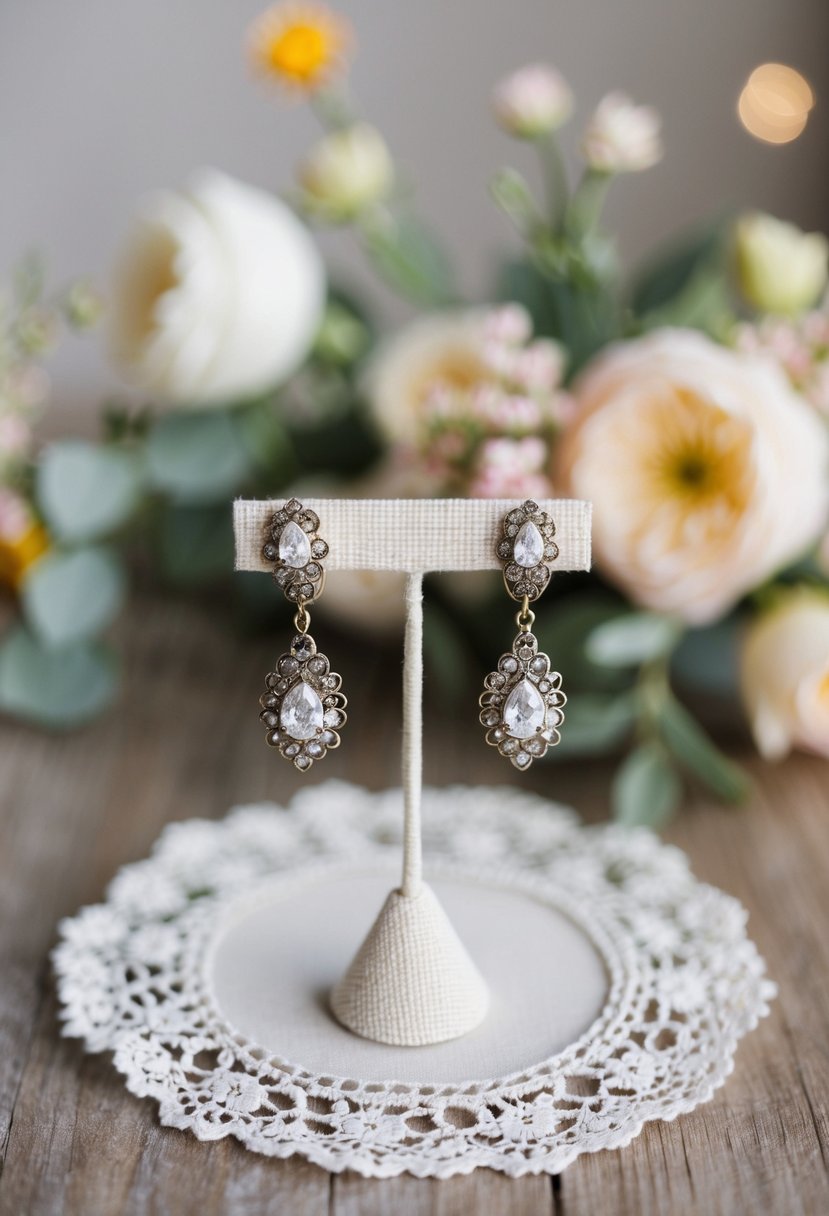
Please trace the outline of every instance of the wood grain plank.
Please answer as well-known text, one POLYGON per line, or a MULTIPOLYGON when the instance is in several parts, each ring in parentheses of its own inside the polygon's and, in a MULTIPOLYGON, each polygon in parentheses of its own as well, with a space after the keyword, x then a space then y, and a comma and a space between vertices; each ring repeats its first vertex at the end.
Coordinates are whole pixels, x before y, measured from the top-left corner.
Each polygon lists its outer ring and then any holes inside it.
POLYGON ((547 1177, 532 1177, 512 1180, 490 1170, 479 1170, 470 1175, 455 1177, 444 1181, 420 1180, 407 1176, 386 1180, 364 1179, 350 1173, 335 1177, 333 1188, 333 1213, 337 1216, 389 1216, 390 1212, 402 1216, 488 1216, 553 1216, 556 1210, 552 1180, 547 1177))
MULTIPOLYGON (((829 1211, 829 1051, 829 955, 827 875, 829 868, 829 782, 824 764, 799 757, 775 770, 755 764, 757 788, 750 807, 730 812, 699 799, 680 819, 670 836, 689 853, 696 873, 741 898, 751 913, 750 929, 782 990, 771 1016, 739 1049, 736 1072, 712 1103, 669 1125, 653 1124, 625 1151, 582 1157, 560 1179, 532 1178, 513 1181, 485 1170, 440 1183, 403 1178, 384 1181, 329 1175, 297 1159, 282 1163, 255 1157, 230 1140, 208 1145, 158 1125, 153 1104, 130 1097, 106 1057, 91 1058, 58 1036, 47 959, 57 918, 101 897, 108 879, 125 862, 145 855, 164 824, 179 817, 223 815, 230 805, 269 798, 286 802, 302 779, 262 745, 255 700, 282 637, 236 641, 218 621, 185 605, 148 602, 133 607, 122 632, 127 656, 127 695, 107 719, 68 738, 54 738, 6 723, 0 729, 0 1135, 6 1165, 0 1183, 0 1213, 30 1216, 120 1214, 305 1214, 438 1213, 591 1215, 609 1208, 618 1213, 813 1213, 829 1211)), ((369 647, 367 665, 356 666, 323 627, 326 648, 346 677, 353 712, 342 748, 326 773, 379 788, 398 782, 397 653, 369 647), (354 725, 383 702, 384 747, 354 725)), ((502 759, 483 746, 473 707, 448 705, 436 696, 427 714, 426 780, 509 783, 502 759)), ((525 785, 574 805, 591 820, 606 814, 607 765, 536 765, 525 785)))
POLYGON ((696 874, 737 896, 749 910, 749 929, 781 990, 770 1015, 739 1047, 734 1074, 711 1102, 671 1124, 650 1125, 624 1153, 603 1153, 579 1159, 562 1177, 562 1206, 565 1213, 587 1212, 612 1190, 621 1213, 665 1216, 696 1211, 725 1216, 762 1212, 810 1214, 829 1210, 829 1181, 826 1165, 829 1060, 825 1027, 829 1008, 829 951, 825 930, 828 913, 826 875, 829 870, 829 784, 822 764, 800 757, 779 770, 753 763, 757 787, 750 805, 737 811, 697 802, 674 826, 670 835, 689 855, 696 874))

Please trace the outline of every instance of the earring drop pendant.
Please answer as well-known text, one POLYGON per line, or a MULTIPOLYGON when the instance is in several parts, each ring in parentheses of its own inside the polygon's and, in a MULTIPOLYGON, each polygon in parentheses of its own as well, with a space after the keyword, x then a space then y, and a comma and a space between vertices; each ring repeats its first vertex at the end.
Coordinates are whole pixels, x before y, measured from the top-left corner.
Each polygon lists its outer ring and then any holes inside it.
POLYGON ((292 498, 268 523, 262 551, 264 559, 273 564, 273 577, 288 599, 298 607, 293 621, 297 630, 289 651, 281 656, 266 678, 266 691, 260 699, 260 719, 266 727, 266 742, 274 747, 300 771, 307 771, 314 763, 340 744, 340 731, 347 721, 347 700, 341 689, 341 676, 330 670, 329 658, 319 651, 311 634, 309 606, 321 593, 325 580, 323 561, 329 551, 328 544, 318 535, 319 517, 292 498))
POLYGON ((308 771, 312 764, 340 745, 340 731, 347 721, 346 709, 347 701, 341 690, 341 676, 331 671, 328 657, 318 651, 314 639, 305 631, 294 636, 289 652, 282 655, 266 678, 266 691, 260 699, 262 710, 260 718, 266 727, 266 742, 274 747, 300 771, 308 771))
POLYGON ((563 722, 566 697, 561 688, 561 675, 551 669, 550 657, 538 649, 538 641, 532 631, 535 616, 529 605, 546 589, 551 577, 550 565, 560 553, 554 539, 555 525, 550 516, 529 499, 504 517, 501 536, 496 545, 496 552, 503 565, 505 587, 512 598, 522 602, 516 620, 519 631, 509 652, 502 655, 495 670, 486 677, 480 699, 480 721, 487 730, 486 740, 520 770, 529 768, 533 760, 544 756, 548 748, 560 742, 559 728, 563 722))
POLYGON ((529 768, 533 760, 544 756, 548 748, 560 742, 559 728, 564 720, 565 695, 561 690, 561 675, 552 670, 549 657, 538 649, 538 641, 530 631, 522 631, 516 637, 510 651, 502 655, 495 670, 486 677, 479 703, 481 708, 480 721, 487 730, 486 741, 521 770, 529 768))

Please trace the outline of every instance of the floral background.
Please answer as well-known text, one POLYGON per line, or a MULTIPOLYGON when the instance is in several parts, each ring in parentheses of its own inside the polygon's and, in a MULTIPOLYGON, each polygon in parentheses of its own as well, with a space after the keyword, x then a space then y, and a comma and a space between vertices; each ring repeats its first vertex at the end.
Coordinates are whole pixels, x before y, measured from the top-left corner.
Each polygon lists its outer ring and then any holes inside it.
MULTIPOLYGON (((594 502, 595 576, 557 580, 541 605, 535 632, 565 673, 570 705, 559 755, 619 753, 613 808, 619 819, 660 824, 677 807, 686 780, 699 780, 726 802, 746 796, 747 780, 705 729, 713 706, 748 723, 758 750, 772 760, 799 746, 829 756, 829 322, 826 239, 765 212, 712 206, 711 218, 624 268, 605 204, 623 177, 647 207, 647 175, 664 158, 665 138, 657 109, 614 89, 585 109, 562 71, 541 61, 493 81, 489 120, 512 140, 509 166, 491 172, 489 204, 502 213, 504 242, 486 292, 472 299, 459 280, 453 249, 422 213, 413 180, 374 116, 362 110, 349 81, 359 35, 342 15, 317 4, 286 3, 265 12, 247 30, 242 53, 274 107, 301 103, 320 126, 292 176, 285 165, 277 194, 214 168, 137 201, 105 291, 82 279, 53 291, 37 258, 19 259, 5 292, 0 339, 0 577, 7 596, 0 650, 0 710, 53 729, 81 724, 118 696, 117 662, 107 638, 138 567, 167 585, 203 588, 226 579, 232 564, 229 503, 234 494, 287 495, 304 488, 356 495, 578 496, 594 502), (132 392, 103 405, 98 437, 40 439, 50 394, 46 365, 65 327, 96 331, 132 392), (321 253, 319 234, 333 232, 356 248, 379 289, 357 291, 321 253), (389 292, 409 306, 397 324, 381 324, 389 292), (563 155, 562 134, 578 156, 563 155)), ((492 633, 503 595, 496 580, 442 579, 430 590, 426 656, 452 696, 468 699, 503 635, 492 633)), ((359 631, 367 619, 393 637, 402 622, 399 579, 357 576, 331 581, 321 608, 359 631)), ((274 612, 266 579, 237 580, 252 617, 274 612)))

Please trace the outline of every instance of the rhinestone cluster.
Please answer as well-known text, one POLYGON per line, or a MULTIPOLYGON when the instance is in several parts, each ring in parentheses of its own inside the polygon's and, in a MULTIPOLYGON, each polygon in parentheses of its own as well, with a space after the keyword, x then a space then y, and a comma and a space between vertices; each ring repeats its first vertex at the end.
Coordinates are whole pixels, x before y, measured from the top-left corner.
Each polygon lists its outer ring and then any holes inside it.
POLYGON ((497 555, 502 562, 505 585, 510 595, 518 601, 525 596, 531 601, 536 600, 548 585, 551 575, 550 564, 560 555, 555 539, 555 524, 548 513, 540 509, 537 503, 527 500, 519 507, 507 513, 503 523, 503 536, 497 543, 497 555))
POLYGON ((267 526, 262 552, 263 560, 273 567, 273 578, 290 601, 299 604, 309 604, 321 595, 325 577, 323 562, 329 551, 329 546, 318 534, 319 518, 314 511, 304 508, 299 500, 293 498, 272 516, 267 526))
POLYGON ((484 690, 479 699, 481 724, 487 728, 486 740, 521 771, 529 768, 533 759, 543 757, 550 746, 554 746, 561 740, 558 728, 564 720, 563 707, 566 703, 566 696, 561 690, 561 675, 557 672, 551 672, 549 656, 538 650, 538 641, 532 633, 522 632, 515 639, 511 652, 501 655, 497 670, 489 674, 484 681, 484 690))
POLYGON ((260 719, 266 727, 266 741, 294 764, 299 771, 308 771, 313 763, 340 744, 340 732, 347 720, 346 710, 347 700, 342 692, 340 675, 330 671, 329 658, 318 652, 313 637, 306 633, 294 636, 289 653, 280 656, 275 668, 266 678, 266 691, 259 700, 262 707, 260 719))

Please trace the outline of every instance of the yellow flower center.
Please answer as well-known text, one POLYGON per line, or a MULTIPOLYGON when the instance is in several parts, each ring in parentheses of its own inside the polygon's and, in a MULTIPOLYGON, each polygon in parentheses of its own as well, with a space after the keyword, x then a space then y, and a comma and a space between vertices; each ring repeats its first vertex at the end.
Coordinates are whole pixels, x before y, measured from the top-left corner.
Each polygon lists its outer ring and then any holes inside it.
POLYGON ((14 588, 18 588, 28 570, 49 549, 49 539, 45 530, 40 524, 34 523, 15 539, 0 539, 0 583, 5 583, 14 588))
POLYGON ((288 0, 269 9, 260 17, 251 30, 251 50, 254 61, 262 71, 281 80, 283 84, 310 91, 323 82, 340 64, 349 40, 348 26, 338 15, 319 3, 288 0))
POLYGON ((273 38, 266 52, 267 60, 274 71, 286 77, 303 82, 313 79, 330 60, 333 49, 329 38, 322 28, 309 24, 298 24, 289 27, 273 38))
POLYGON ((668 419, 664 417, 661 432, 651 451, 649 463, 653 486, 661 498, 679 501, 688 509, 719 505, 738 512, 743 504, 745 480, 746 444, 745 426, 711 409, 710 403, 702 402, 690 391, 679 389, 676 393, 668 419))

